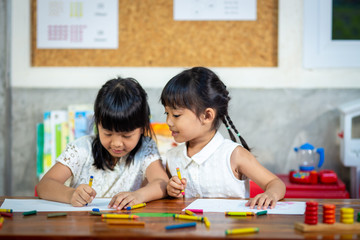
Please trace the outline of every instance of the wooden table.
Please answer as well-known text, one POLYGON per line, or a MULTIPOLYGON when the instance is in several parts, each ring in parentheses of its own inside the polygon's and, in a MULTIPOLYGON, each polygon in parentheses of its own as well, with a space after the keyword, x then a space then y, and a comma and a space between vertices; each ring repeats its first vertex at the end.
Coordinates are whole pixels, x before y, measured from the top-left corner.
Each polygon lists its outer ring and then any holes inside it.
MULTIPOLYGON (((47 212, 39 212, 35 215, 24 217, 22 213, 16 212, 12 218, 5 218, 4 224, 0 230, 0 239, 73 239, 77 238, 88 239, 201 239, 222 239, 226 238, 267 239, 345 239, 360 238, 360 231, 350 231, 339 233, 319 232, 321 233, 304 233, 294 228, 294 222, 304 222, 304 215, 269 215, 241 218, 226 217, 223 213, 205 213, 202 215, 208 217, 211 223, 211 227, 208 230, 203 223, 199 222, 196 227, 173 230, 165 230, 164 226, 186 222, 183 220, 175 220, 171 217, 141 217, 141 221, 145 221, 145 226, 141 227, 135 227, 113 225, 109 225, 102 221, 101 217, 90 215, 89 212, 68 212, 67 216, 55 218, 47 218, 47 212), (231 228, 241 228, 244 227, 258 227, 260 232, 251 234, 241 235, 225 236, 224 230, 231 228)), ((164 199, 151 202, 144 208, 133 210, 134 212, 182 213, 180 211, 196 199, 164 199)), ((321 204, 328 203, 336 204, 336 208, 347 207, 354 208, 356 215, 360 210, 360 199, 313 199, 319 202, 319 220, 321 223, 321 204)), ((309 201, 309 199, 296 199, 286 200, 283 201, 309 201)), ((336 214, 337 221, 339 221, 340 216, 339 209, 336 214)), ((0 205, 4 201, 5 197, 0 197, 0 205)))

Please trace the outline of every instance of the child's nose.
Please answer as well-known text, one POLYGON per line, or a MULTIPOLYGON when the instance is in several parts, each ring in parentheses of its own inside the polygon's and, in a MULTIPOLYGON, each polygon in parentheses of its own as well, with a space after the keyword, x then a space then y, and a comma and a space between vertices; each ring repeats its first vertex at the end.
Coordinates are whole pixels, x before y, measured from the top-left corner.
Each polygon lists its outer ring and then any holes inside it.
POLYGON ((173 122, 172 122, 170 117, 168 115, 166 121, 166 122, 169 127, 173 126, 173 122))
POLYGON ((122 147, 123 145, 123 141, 122 137, 118 136, 117 136, 113 138, 112 141, 112 145, 115 147, 122 147))

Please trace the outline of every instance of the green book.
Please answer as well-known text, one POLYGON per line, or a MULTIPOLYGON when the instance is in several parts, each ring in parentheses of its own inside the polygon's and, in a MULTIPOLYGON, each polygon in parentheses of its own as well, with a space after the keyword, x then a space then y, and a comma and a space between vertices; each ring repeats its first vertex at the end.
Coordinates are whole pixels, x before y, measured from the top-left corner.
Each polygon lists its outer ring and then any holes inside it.
POLYGON ((42 123, 38 123, 37 126, 37 177, 40 178, 40 176, 43 172, 43 162, 44 144, 44 124, 42 123))
POLYGON ((62 136, 61 123, 55 125, 55 152, 56 150, 55 158, 56 158, 61 154, 62 150, 62 136))

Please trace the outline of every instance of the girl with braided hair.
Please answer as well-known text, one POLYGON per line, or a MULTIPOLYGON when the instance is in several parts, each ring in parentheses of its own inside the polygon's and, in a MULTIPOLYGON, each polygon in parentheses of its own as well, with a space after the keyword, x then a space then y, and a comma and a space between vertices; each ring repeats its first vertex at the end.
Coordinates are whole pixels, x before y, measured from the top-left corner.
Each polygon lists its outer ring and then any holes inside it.
POLYGON ((214 72, 204 67, 195 67, 183 71, 171 79, 164 88, 161 95, 161 103, 165 107, 166 121, 176 142, 183 143, 168 151, 165 157, 167 161, 166 165, 170 180, 167 185, 168 195, 174 197, 180 197, 185 193, 185 197, 226 197, 249 198, 249 178, 259 185, 264 191, 248 201, 246 207, 261 209, 274 208, 277 202, 284 197, 286 188, 283 182, 275 175, 262 166, 250 152, 250 148, 237 130, 228 114, 229 93, 224 84, 214 72), (231 140, 225 139, 218 130, 221 123, 225 125, 229 133, 231 140), (177 174, 177 167, 181 172, 181 178, 177 174), (240 143, 237 142, 236 137, 239 139, 240 143))

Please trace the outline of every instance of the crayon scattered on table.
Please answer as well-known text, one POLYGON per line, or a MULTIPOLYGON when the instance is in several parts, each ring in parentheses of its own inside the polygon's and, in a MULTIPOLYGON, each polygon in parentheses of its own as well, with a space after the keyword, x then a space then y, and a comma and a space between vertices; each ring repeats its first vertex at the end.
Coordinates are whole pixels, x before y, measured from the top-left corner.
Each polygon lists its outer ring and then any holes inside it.
POLYGON ((165 226, 165 229, 168 230, 177 229, 190 227, 194 227, 196 226, 196 222, 191 222, 189 223, 180 224, 172 225, 165 226))
POLYGON ((4 218, 2 217, 0 217, 0 229, 2 227, 4 220, 4 218))
POLYGON ((7 217, 13 217, 13 213, 1 212, 0 211, 0 216, 7 217))
POLYGON ((264 211, 260 211, 255 214, 259 216, 260 215, 266 215, 267 214, 267 210, 262 210, 264 211))
POLYGON ((92 211, 95 212, 100 212, 99 208, 93 208, 92 211))
POLYGON ((147 206, 146 205, 146 203, 140 203, 142 204, 138 204, 131 206, 127 207, 126 210, 130 210, 139 208, 147 206))
POLYGON ((0 209, 0 212, 12 213, 14 211, 11 209, 0 209))
POLYGON ((174 214, 173 217, 177 219, 190 220, 203 221, 203 217, 193 216, 186 215, 180 214, 174 214))
POLYGON ((37 211, 36 210, 32 210, 32 211, 23 212, 23 215, 26 216, 33 215, 37 214, 37 211))
POLYGON ((141 221, 131 221, 125 220, 111 219, 107 219, 106 222, 107 224, 116 225, 129 225, 144 226, 145 224, 145 222, 141 221))
POLYGON ((225 215, 228 216, 253 216, 256 214, 253 212, 225 212, 225 215))
POLYGON ((92 215, 97 215, 101 216, 103 214, 107 214, 103 212, 90 211, 89 213, 92 215))
POLYGON ((202 214, 203 213, 203 209, 186 209, 194 213, 201 213, 202 214))
MULTIPOLYGON (((181 180, 182 179, 181 175, 180 170, 179 168, 176 168, 177 174, 179 179, 181 180)), ((185 195, 185 194, 184 190, 181 190, 181 194, 184 195, 185 195)))
POLYGON ((257 233, 259 230, 259 228, 255 227, 253 228, 243 228, 233 229, 229 229, 225 230, 225 234, 228 235, 240 234, 253 233, 257 233))
POLYGON ((187 209, 185 209, 185 213, 188 215, 192 216, 196 216, 197 215, 193 212, 187 209))
POLYGON ((127 214, 102 214, 101 217, 104 218, 108 218, 123 219, 136 219, 140 217, 135 215, 129 214, 131 215, 127 214))
POLYGON ((211 223, 210 222, 207 217, 204 217, 204 222, 206 227, 209 228, 210 228, 211 223))
POLYGON ((63 216, 67 216, 67 213, 59 212, 61 213, 51 213, 47 215, 48 218, 59 217, 63 216))

